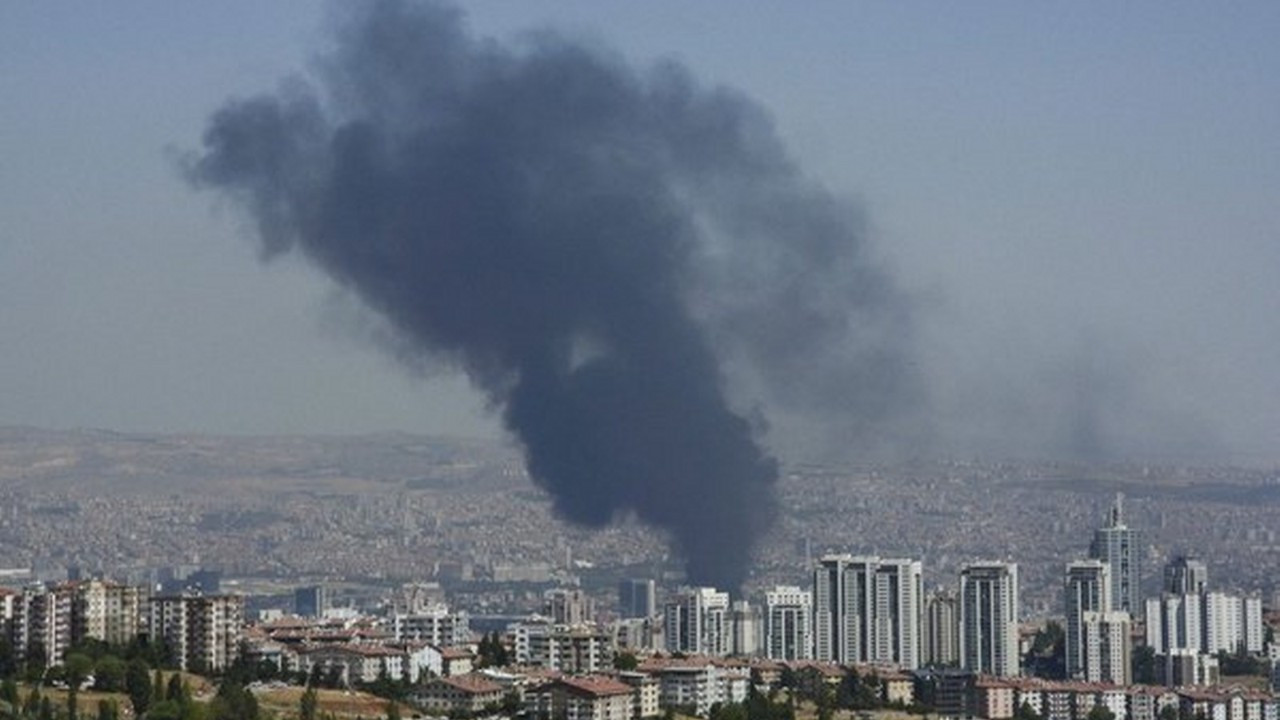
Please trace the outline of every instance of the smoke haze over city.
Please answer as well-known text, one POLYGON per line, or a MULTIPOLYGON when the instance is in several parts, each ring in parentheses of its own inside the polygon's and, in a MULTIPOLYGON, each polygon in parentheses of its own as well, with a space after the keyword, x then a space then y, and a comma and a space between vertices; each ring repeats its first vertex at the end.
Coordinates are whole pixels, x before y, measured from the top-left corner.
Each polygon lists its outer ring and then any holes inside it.
MULTIPOLYGON (((1273 276, 1280 259, 1277 51, 1269 35, 1280 9, 1247 2, 1226 13, 1191 5, 949 8, 852 6, 808 12, 725 4, 618 6, 480 3, 453 27, 471 71, 537 74, 528 62, 579 61, 615 90, 613 115, 572 115, 563 127, 535 114, 504 118, 501 107, 532 111, 532 100, 488 108, 496 124, 546 127, 554 143, 581 129, 625 130, 622 146, 595 141, 579 170, 599 179, 603 148, 623 148, 635 173, 609 180, 616 196, 642 182, 674 232, 661 271, 679 302, 664 315, 695 338, 697 377, 763 477, 770 461, 948 455, 1274 462, 1280 398, 1280 293, 1273 276), (652 103, 683 89, 693 111, 732 118, 740 131, 680 145, 652 103)), ((498 435, 513 419, 459 382, 458 365, 501 401, 508 389, 433 333, 427 358, 386 319, 388 305, 332 269, 350 261, 318 258, 346 291, 291 258, 259 266, 237 213, 209 213, 211 194, 192 193, 175 170, 175 157, 200 146, 207 119, 228 97, 249 98, 274 88, 282 108, 312 108, 317 138, 342 137, 345 158, 377 176, 424 176, 384 160, 409 132, 398 109, 373 123, 353 73, 374 57, 353 57, 358 39, 332 30, 357 27, 313 4, 269 9, 236 3, 214 10, 4 8, 0 13, 5 173, 0 174, 0 333, 2 423, 222 432, 362 432, 380 429, 498 435), (391 353, 368 352, 369 337, 391 353)), ((624 340, 607 303, 591 298, 595 338, 576 320, 556 340, 571 367, 624 340)), ((475 100, 513 100, 475 78, 462 83, 475 100)), ((394 94, 405 84, 390 72, 376 91, 394 94)), ((284 250, 286 217, 267 250, 284 250)), ((545 169, 553 154, 522 145, 545 169)), ((576 213, 576 197, 553 212, 576 213)), ((458 104, 456 118, 482 110, 458 104)))

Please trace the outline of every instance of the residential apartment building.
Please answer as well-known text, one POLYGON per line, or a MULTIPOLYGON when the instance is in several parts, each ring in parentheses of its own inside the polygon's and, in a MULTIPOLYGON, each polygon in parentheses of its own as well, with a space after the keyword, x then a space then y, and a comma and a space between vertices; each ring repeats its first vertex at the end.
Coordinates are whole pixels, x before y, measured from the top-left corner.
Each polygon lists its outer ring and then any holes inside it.
POLYGON ((910 669, 919 667, 921 605, 922 595, 920 562, 906 559, 883 559, 873 556, 829 555, 820 559, 814 573, 814 615, 815 659, 840 663, 868 663, 891 664, 910 669))
POLYGON ((1021 670, 1018 640, 1018 568, 1016 564, 1003 562, 978 562, 967 565, 961 572, 958 599, 959 664, 963 669, 976 673, 997 676, 1017 676, 1021 670))
POLYGON ((765 656, 775 660, 803 660, 812 658, 813 639, 812 626, 813 612, 812 593, 795 586, 779 586, 765 593, 765 656))
POLYGON ((1065 631, 1065 661, 1067 677, 1077 679, 1085 679, 1087 674, 1088 647, 1084 624, 1085 614, 1107 612, 1113 607, 1111 600, 1111 566, 1102 560, 1092 559, 1072 562, 1067 565, 1064 581, 1065 631))
POLYGON ((609 633, 593 625, 580 625, 574 626, 542 622, 515 623, 510 629, 514 637, 514 654, 516 663, 568 673, 594 673, 604 671, 612 666, 614 653, 612 639, 609 633))
POLYGON ((926 596, 924 607, 924 620, 922 652, 922 662, 927 666, 958 666, 960 661, 960 640, 959 597, 955 590, 939 590, 926 596))
POLYGON ((729 654, 731 650, 731 639, 729 623, 729 595, 710 587, 682 588, 667 599, 664 608, 664 635, 667 652, 721 656, 729 654))
POLYGON ((1105 562, 1110 567, 1111 593, 1108 599, 1109 606, 1100 610, 1124 611, 1135 617, 1144 610, 1141 591, 1141 557, 1140 536, 1137 530, 1127 526, 1124 519, 1123 508, 1124 495, 1118 493, 1109 512, 1106 525, 1096 531, 1090 549, 1090 558, 1105 562))
POLYGON ((196 671, 217 671, 226 668, 236 659, 243 636, 244 614, 243 597, 236 595, 204 595, 196 593, 158 596, 150 598, 149 635, 153 642, 161 642, 169 649, 175 662, 181 669, 196 671))

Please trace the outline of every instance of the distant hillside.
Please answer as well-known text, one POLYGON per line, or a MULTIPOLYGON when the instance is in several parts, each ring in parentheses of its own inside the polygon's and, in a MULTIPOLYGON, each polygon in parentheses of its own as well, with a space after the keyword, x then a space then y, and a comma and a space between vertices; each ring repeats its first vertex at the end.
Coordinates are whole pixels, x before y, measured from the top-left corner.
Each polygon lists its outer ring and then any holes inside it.
POLYGON ((365 482, 406 484, 412 487, 436 487, 500 481, 524 482, 517 450, 496 442, 391 434, 355 436, 230 436, 145 434, 90 430, 55 431, 20 427, 0 427, 0 488, 89 489, 99 486, 118 492, 186 491, 232 487, 249 483, 257 487, 277 487, 301 481, 314 490, 350 490, 365 482), (511 466, 507 473, 480 472, 481 467, 491 470, 495 466, 511 466))

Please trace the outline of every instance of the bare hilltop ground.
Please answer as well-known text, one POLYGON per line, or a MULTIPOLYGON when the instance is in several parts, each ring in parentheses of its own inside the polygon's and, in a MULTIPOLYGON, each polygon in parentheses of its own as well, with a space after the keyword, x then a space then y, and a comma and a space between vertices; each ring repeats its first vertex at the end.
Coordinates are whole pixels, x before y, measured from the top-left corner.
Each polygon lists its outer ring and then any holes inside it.
MULTIPOLYGON (((0 569, 78 566, 118 576, 164 565, 201 564, 230 576, 273 578, 325 577, 394 581, 449 578, 498 579, 511 568, 545 567, 551 573, 677 567, 661 534, 625 515, 606 528, 592 530, 565 524, 556 518, 550 498, 529 479, 517 448, 502 443, 392 434, 351 437, 231 437, 44 430, 0 427, 0 569)), ((1010 559, 1019 563, 1024 603, 1033 614, 1054 611, 1063 564, 1084 554, 1116 491, 1125 492, 1127 523, 1142 530, 1148 580, 1158 582, 1159 565, 1174 553, 1191 552, 1207 560, 1214 587, 1270 594, 1280 573, 1280 473, 1273 469, 1126 464, 1103 465, 952 460, 877 466, 792 464, 779 484, 780 520, 759 548, 752 586, 806 582, 808 560, 827 550, 921 557, 929 585, 951 585, 961 564, 976 559, 1010 559)))

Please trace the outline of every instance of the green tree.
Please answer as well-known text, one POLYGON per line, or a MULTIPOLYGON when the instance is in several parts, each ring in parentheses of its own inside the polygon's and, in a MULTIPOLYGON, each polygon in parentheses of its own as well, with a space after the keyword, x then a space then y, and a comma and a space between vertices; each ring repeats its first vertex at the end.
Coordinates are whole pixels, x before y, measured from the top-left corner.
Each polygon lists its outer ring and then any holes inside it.
POLYGON ((135 717, 140 717, 148 711, 152 698, 152 688, 149 669, 146 661, 140 657, 136 657, 127 664, 124 682, 125 688, 133 707, 135 717))
POLYGON ((98 707, 97 720, 119 720, 119 711, 118 706, 115 701, 104 699, 98 702, 98 707))
POLYGON ((1157 684, 1157 670, 1156 653, 1152 647, 1144 645, 1133 649, 1131 657, 1131 671, 1134 682, 1141 684, 1157 684))
POLYGON ((1115 714, 1108 708, 1104 705, 1100 704, 1096 704, 1089 712, 1086 717, 1086 720, 1115 720, 1115 714))
POLYGON ((19 709, 21 701, 17 684, 12 677, 6 677, 0 684, 0 699, 8 703, 16 713, 19 709))
POLYGON ((16 653, 13 646, 3 634, 0 634, 0 677, 9 678, 18 672, 19 666, 16 653))
POLYGON ((53 705, 49 697, 45 696, 40 698, 38 717, 38 720, 54 720, 54 712, 53 705))
POLYGON ((615 669, 622 671, 632 671, 636 670, 639 664, 637 656, 633 653, 624 651, 616 654, 613 660, 613 665, 615 669))
POLYGON ((69 720, 77 720, 78 712, 78 697, 81 686, 93 671, 94 664, 92 658, 84 654, 74 653, 67 656, 65 662, 66 681, 68 686, 67 701, 67 713, 69 720))
POLYGON ((41 695, 38 686, 32 686, 32 689, 28 695, 23 705, 22 710, 23 716, 29 718, 33 717, 38 713, 41 703, 41 695))
POLYGON ((1033 638, 1032 647, 1024 659, 1024 669, 1027 674, 1050 679, 1062 679, 1066 677, 1065 660, 1065 631, 1060 623, 1050 621, 1033 638))
POLYGON ((162 699, 151 704, 146 716, 148 720, 183 720, 183 710, 179 703, 175 701, 166 699, 162 699))
POLYGON ((170 675, 165 695, 166 699, 176 701, 180 705, 189 700, 189 692, 180 672, 175 672, 170 675))
POLYGON ((125 689, 125 679, 127 672, 126 663, 115 655, 106 654, 98 658, 94 670, 94 685, 95 689, 106 692, 119 692, 125 689))
POLYGON ((316 689, 309 685, 300 698, 300 720, 317 720, 318 700, 318 694, 316 689))
POLYGON ((258 720, 259 710, 256 698, 246 687, 237 683, 225 681, 219 686, 217 694, 209 706, 210 720, 258 720))
POLYGON ((391 701, 386 705, 386 720, 401 720, 401 712, 398 703, 391 701))

